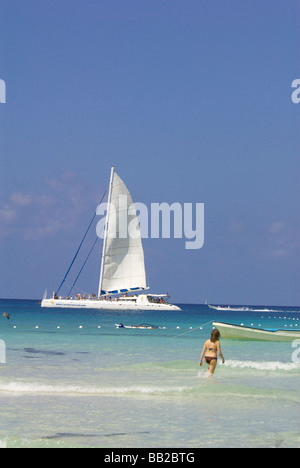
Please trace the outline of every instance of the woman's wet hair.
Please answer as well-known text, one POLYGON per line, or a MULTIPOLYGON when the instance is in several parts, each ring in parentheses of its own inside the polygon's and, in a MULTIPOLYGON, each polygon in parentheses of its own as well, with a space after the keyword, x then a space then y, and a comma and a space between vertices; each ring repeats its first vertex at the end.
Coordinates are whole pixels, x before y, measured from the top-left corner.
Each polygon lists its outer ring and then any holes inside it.
POLYGON ((220 334, 219 330, 217 329, 213 329, 211 335, 211 342, 213 342, 213 343, 219 340, 221 335, 220 334))

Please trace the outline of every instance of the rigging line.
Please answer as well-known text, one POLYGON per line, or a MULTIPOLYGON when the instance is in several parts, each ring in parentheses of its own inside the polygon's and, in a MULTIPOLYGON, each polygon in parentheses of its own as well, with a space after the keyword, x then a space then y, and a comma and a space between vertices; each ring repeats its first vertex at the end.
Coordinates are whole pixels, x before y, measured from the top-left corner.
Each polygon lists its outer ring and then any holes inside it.
POLYGON ((213 320, 212 320, 208 322, 204 324, 203 324, 198 327, 192 329, 180 334, 172 336, 171 338, 176 338, 180 336, 184 335, 188 333, 190 333, 196 330, 199 330, 199 328, 203 327, 213 322, 213 320))
POLYGON ((96 244, 99 239, 98 237, 97 237, 92 246, 81 268, 78 274, 75 279, 73 284, 68 294, 69 297, 71 292, 75 286, 77 281, 83 270, 94 248, 96 244))
MULTIPOLYGON (((84 294, 88 294, 88 291, 80 289, 81 288, 77 287, 75 288, 74 289, 74 293, 75 291, 75 289, 79 292, 84 294)), ((71 286, 66 280, 65 284, 69 287, 71 286)))
MULTIPOLYGON (((58 294, 68 275, 76 259, 84 241, 95 218, 97 213, 97 210, 96 210, 90 223, 80 244, 70 265, 59 287, 56 294, 58 294)), ((106 191, 105 191, 99 204, 101 204, 103 200, 106 193, 106 191)))

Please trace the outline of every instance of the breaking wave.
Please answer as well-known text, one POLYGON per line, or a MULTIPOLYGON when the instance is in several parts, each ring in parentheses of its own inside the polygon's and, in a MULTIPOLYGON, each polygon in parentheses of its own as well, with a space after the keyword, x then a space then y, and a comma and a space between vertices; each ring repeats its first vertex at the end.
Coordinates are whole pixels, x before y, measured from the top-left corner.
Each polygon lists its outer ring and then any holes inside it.
POLYGON ((224 365, 224 366, 232 368, 239 368, 243 369, 247 368, 259 370, 266 370, 273 371, 277 370, 288 371, 300 369, 300 364, 295 363, 291 362, 285 363, 277 361, 265 361, 259 362, 251 361, 229 360, 227 360, 224 365))
POLYGON ((84 386, 60 384, 56 384, 52 385, 34 382, 15 382, 1 383, 0 381, 0 393, 19 394, 58 394, 81 395, 117 395, 144 394, 175 393, 180 393, 190 389, 188 386, 173 386, 167 387, 135 385, 131 386, 109 387, 84 386))

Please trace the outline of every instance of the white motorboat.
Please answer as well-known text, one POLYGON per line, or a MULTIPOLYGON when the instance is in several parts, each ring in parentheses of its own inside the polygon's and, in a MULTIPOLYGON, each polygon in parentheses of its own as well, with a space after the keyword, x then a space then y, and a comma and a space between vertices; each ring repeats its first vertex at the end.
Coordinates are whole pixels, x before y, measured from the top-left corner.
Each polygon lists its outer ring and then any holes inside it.
POLYGON ((268 329, 249 327, 245 326, 219 322, 213 322, 213 326, 219 330, 222 338, 238 339, 251 340, 274 341, 292 341, 296 339, 300 339, 300 331, 287 329, 268 329))

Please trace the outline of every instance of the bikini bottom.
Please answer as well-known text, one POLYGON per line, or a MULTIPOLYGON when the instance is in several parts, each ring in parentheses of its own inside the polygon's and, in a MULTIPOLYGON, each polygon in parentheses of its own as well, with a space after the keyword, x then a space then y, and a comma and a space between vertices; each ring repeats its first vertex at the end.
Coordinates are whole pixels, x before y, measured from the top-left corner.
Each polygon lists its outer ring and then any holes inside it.
POLYGON ((208 365, 210 365, 211 361, 216 360, 217 362, 217 357, 205 357, 205 360, 208 365))

